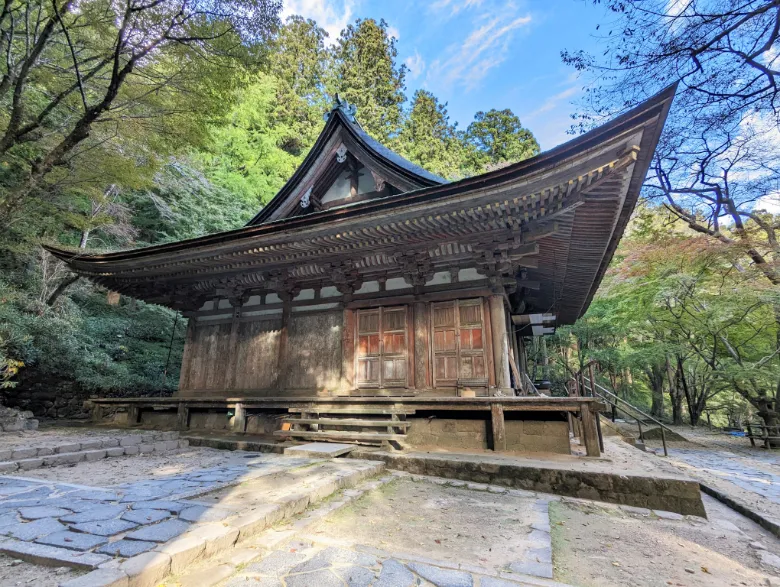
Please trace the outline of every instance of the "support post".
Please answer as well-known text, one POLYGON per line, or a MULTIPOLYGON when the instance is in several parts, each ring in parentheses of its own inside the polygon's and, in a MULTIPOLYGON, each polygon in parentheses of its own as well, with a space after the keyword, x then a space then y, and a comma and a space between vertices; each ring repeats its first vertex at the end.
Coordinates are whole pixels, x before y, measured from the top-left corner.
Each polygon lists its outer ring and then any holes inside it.
POLYGON ((226 390, 230 390, 235 389, 237 373, 238 352, 239 340, 239 334, 241 311, 241 302, 239 299, 238 306, 234 306, 232 320, 227 361, 227 371, 225 375, 225 386, 226 390))
POLYGON ((506 438, 503 404, 495 402, 491 404, 491 419, 493 442, 493 451, 506 451, 506 438))
POLYGON ((189 426, 189 409, 184 402, 179 402, 177 409, 177 430, 187 430, 189 426))
POLYGON ((127 409, 127 426, 134 426, 138 424, 140 419, 140 410, 138 404, 130 404, 127 409))
POLYGON ((511 387, 510 378, 509 352, 505 310, 503 296, 499 295, 491 295, 489 298, 491 329, 494 365, 496 373, 496 387, 504 392, 511 387))
POLYGON ((342 337, 342 367, 341 390, 348 393, 352 391, 355 387, 354 383, 355 361, 354 355, 355 351, 355 311, 351 309, 343 309, 342 337))
POLYGON ((235 404, 233 421, 232 422, 232 431, 237 433, 241 433, 243 434, 246 430, 246 410, 243 404, 239 402, 235 404))
POLYGON ((91 416, 93 422, 98 423, 102 420, 103 414, 102 405, 95 403, 92 405, 91 416))
POLYGON ((584 440, 587 456, 600 457, 600 452, 597 428, 593 412, 591 412, 589 404, 584 401, 581 405, 582 434, 581 439, 584 440))
POLYGON ((189 382, 190 366, 192 358, 195 338, 195 333, 196 321, 194 317, 190 317, 188 320, 188 324, 185 337, 185 342, 180 373, 180 377, 178 389, 182 390, 187 388, 189 382))
POLYGON ((282 320, 278 350, 276 389, 283 389, 286 385, 287 379, 285 375, 286 373, 288 333, 291 312, 291 308, 289 296, 283 298, 282 320))

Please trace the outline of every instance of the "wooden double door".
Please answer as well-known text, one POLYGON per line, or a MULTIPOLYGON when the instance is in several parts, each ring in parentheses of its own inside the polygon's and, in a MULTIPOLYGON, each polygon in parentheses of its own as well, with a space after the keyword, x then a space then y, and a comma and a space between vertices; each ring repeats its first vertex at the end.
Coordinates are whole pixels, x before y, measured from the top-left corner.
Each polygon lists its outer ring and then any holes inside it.
POLYGON ((406 306, 386 307, 357 311, 356 382, 359 388, 403 388, 408 386, 409 339, 408 310, 406 306))
POLYGON ((486 359, 485 318, 481 298, 430 303, 430 335, 413 342, 410 309, 405 306, 374 308, 357 311, 356 330, 355 383, 358 388, 409 388, 411 379, 409 371, 412 364, 410 357, 414 344, 423 344, 432 364, 432 383, 434 388, 456 387, 460 384, 479 385, 481 380, 487 386, 488 374, 488 363, 486 359))

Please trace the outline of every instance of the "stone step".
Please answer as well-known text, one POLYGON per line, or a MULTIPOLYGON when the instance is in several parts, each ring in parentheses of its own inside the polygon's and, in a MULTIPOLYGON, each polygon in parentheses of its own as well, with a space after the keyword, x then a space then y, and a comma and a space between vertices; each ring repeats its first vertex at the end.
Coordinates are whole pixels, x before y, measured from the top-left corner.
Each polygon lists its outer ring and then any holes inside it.
MULTIPOLYGON (((211 522, 196 523, 186 532, 148 551, 121 561, 113 561, 90 573, 61 584, 60 587, 149 587, 163 583, 168 577, 175 576, 175 584, 197 564, 207 564, 211 561, 230 560, 232 554, 237 554, 235 566, 260 555, 263 550, 258 550, 248 559, 239 554, 253 539, 279 522, 304 513, 292 527, 305 527, 323 517, 309 520, 311 506, 323 502, 327 514, 345 503, 326 499, 341 490, 349 490, 383 473, 385 464, 374 461, 354 461, 357 465, 342 460, 321 462, 305 468, 305 474, 295 470, 260 477, 242 482, 239 488, 225 488, 222 494, 216 493, 220 508, 239 511, 238 515, 211 522)), ((207 580, 216 573, 201 569, 202 585, 212 585, 207 580)), ((215 507, 209 502, 206 507, 215 507)), ((195 504, 203 502, 194 499, 195 504)), ((273 534, 281 533, 274 529, 273 534)))
POLYGON ((12 461, 0 462, 0 474, 31 470, 36 468, 75 464, 84 461, 96 461, 104 458, 126 456, 141 454, 166 452, 189 446, 189 440, 172 439, 146 443, 136 443, 125 446, 113 445, 107 448, 103 448, 71 452, 63 452, 12 461))
POLYGON ((380 443, 384 441, 403 441, 406 437, 402 434, 376 433, 353 432, 343 431, 296 431, 292 430, 288 431, 274 431, 274 435, 279 436, 301 438, 315 440, 328 440, 353 441, 375 443, 380 443))
POLYGON ((114 437, 105 437, 59 444, 55 445, 46 445, 38 447, 23 447, 4 449, 0 450, 0 462, 17 461, 24 459, 49 456, 55 454, 76 452, 142 444, 148 444, 163 441, 177 440, 180 432, 172 431, 166 432, 152 432, 141 434, 120 434, 114 437))
POLYGON ((342 407, 336 408, 320 406, 308 408, 289 408, 287 412, 294 413, 340 414, 353 414, 357 415, 362 414, 395 415, 412 415, 417 411, 409 408, 366 407, 362 406, 348 407, 346 408, 342 407))
POLYGON ((360 427, 374 427, 385 428, 389 427, 404 428, 411 426, 411 422, 405 421, 381 420, 370 420, 346 418, 286 418, 282 421, 294 424, 313 424, 331 426, 360 427))

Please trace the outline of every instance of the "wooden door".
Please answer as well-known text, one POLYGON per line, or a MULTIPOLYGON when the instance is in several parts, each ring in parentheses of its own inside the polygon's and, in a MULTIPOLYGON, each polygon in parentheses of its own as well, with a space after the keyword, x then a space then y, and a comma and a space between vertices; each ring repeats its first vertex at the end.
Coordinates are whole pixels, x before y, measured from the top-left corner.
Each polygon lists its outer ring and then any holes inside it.
POLYGON ((357 311, 356 331, 356 387, 368 388, 407 387, 407 374, 408 354, 407 311, 406 307, 392 307, 357 311))
POLYGON ((487 378, 484 338, 484 323, 481 300, 462 300, 432 304, 433 353, 434 361, 434 387, 456 387, 459 380, 478 380, 487 378))

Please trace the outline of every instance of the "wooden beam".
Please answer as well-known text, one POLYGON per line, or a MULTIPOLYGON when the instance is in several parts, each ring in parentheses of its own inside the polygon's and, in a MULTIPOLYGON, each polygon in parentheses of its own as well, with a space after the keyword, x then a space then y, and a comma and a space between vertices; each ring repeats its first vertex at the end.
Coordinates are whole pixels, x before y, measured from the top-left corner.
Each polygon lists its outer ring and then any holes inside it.
POLYGON ((348 392, 354 389, 354 380, 355 366, 354 362, 355 346, 355 311, 351 309, 343 309, 342 336, 342 370, 341 385, 342 391, 348 392))
POLYGON ((502 404, 498 403, 493 403, 491 406, 491 419, 493 443, 493 451, 506 451, 506 439, 504 413, 502 404))
POLYGON ((193 318, 188 318, 188 324, 185 337, 185 343, 183 351, 182 362, 180 370, 180 378, 178 388, 180 390, 186 389, 189 382, 189 374, 193 352, 193 346, 195 338, 195 334, 196 320, 193 318))
POLYGON ((580 410, 581 416, 581 438, 584 442, 586 449, 587 456, 594 457, 600 457, 600 451, 598 435, 595 418, 599 414, 591 412, 589 404, 583 403, 580 410))

